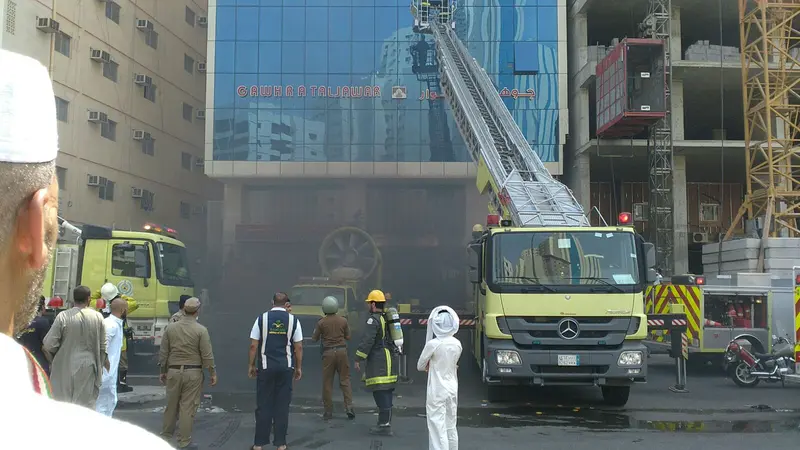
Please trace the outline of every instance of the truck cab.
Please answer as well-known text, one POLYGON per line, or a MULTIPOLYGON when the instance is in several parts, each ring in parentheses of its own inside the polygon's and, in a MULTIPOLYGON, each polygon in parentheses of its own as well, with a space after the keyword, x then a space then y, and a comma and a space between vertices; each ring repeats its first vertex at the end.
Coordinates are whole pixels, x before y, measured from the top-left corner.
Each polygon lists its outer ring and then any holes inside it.
POLYGON ((647 335, 647 318, 644 311, 643 291, 655 277, 653 245, 648 244, 629 227, 512 228, 509 221, 492 221, 490 216, 488 229, 474 233, 475 240, 470 244, 470 280, 473 284, 476 323, 471 344, 490 400, 497 397, 498 388, 505 385, 596 385, 601 387, 606 403, 625 405, 632 384, 647 381, 646 347, 642 344, 647 335))
POLYGON ((328 277, 309 277, 300 279, 299 283, 293 286, 289 294, 293 314, 300 320, 305 340, 304 345, 319 345, 309 341, 318 320, 323 316, 322 307, 322 300, 329 295, 335 297, 339 303, 339 315, 347 318, 351 328, 351 332, 355 334, 360 324, 360 319, 363 308, 363 302, 358 300, 356 292, 356 283, 343 280, 339 280, 328 277))
POLYGON ((94 292, 107 281, 116 285, 121 294, 133 298, 139 307, 128 316, 128 322, 134 332, 134 354, 154 354, 156 346, 160 345, 161 337, 172 311, 176 311, 181 298, 194 296, 194 284, 191 278, 185 246, 176 236, 173 229, 154 225, 146 225, 143 231, 121 231, 93 225, 85 225, 81 227, 80 237, 75 244, 59 243, 45 281, 45 296, 60 296, 72 304, 71 291, 76 285, 86 285, 94 292))

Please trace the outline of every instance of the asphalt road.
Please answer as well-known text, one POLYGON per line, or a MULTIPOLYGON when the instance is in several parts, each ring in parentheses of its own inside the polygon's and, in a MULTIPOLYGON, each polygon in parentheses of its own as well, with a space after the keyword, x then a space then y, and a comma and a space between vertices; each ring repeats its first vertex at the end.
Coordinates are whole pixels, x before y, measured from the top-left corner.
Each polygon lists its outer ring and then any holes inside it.
MULTIPOLYGON (((511 390, 504 402, 490 403, 485 401, 477 370, 469 352, 466 348, 460 366, 459 432, 461 441, 460 449, 484 449, 500 444, 502 449, 529 449, 532 445, 545 444, 552 449, 640 448, 644 445, 678 445, 690 449, 739 449, 761 446, 795 446, 800 428, 800 385, 763 384, 753 389, 738 388, 715 367, 692 368, 689 372, 686 395, 669 391, 675 380, 672 359, 657 354, 651 358, 648 383, 634 386, 628 405, 622 409, 602 405, 599 388, 532 388, 511 390)), ((303 378, 295 386, 289 441, 293 449, 427 449, 425 410, 425 374, 415 371, 416 354, 410 356, 411 381, 396 388, 395 437, 374 439, 365 432, 376 420, 371 395, 357 382, 359 374, 354 373, 354 395, 357 412, 355 422, 343 419, 340 396, 334 391, 338 417, 328 424, 321 422, 320 384, 320 362, 317 348, 306 347, 303 378)), ((246 377, 247 336, 252 320, 232 315, 223 321, 225 327, 210 323, 220 379, 218 387, 205 389, 212 397, 198 414, 194 439, 204 449, 247 449, 252 442, 255 384, 246 377)), ((160 402, 120 407, 116 417, 134 422, 154 431, 159 431, 162 408, 160 402)), ((411 334, 409 348, 421 347, 419 331, 411 334)), ((133 384, 153 384, 153 378, 139 377, 131 379, 133 384)))

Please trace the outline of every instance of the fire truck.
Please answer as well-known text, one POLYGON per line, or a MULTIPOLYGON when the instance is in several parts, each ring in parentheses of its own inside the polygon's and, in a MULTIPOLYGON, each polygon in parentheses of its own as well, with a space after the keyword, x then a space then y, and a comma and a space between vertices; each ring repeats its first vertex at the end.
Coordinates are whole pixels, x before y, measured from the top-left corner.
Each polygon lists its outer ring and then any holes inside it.
MULTIPOLYGON (((671 282, 649 287, 645 299, 645 309, 648 314, 663 314, 667 312, 671 303, 683 304, 687 317, 687 332, 690 360, 697 362, 707 362, 721 358, 731 339, 748 341, 756 352, 765 353, 771 351, 774 334, 785 335, 794 329, 793 285, 791 279, 773 278, 767 273, 737 273, 729 275, 704 276, 700 275, 682 275, 672 277, 671 282)), ((670 336, 668 331, 651 330, 645 344, 653 351, 670 351, 670 336)))

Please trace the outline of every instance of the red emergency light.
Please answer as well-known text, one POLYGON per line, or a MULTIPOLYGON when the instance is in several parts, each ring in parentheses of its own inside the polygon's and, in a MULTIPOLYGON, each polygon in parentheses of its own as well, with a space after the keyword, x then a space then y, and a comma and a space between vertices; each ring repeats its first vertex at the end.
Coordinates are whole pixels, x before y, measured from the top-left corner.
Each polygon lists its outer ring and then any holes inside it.
POLYGON ((143 226, 143 229, 146 231, 151 232, 168 236, 173 237, 177 237, 177 231, 169 227, 163 227, 156 224, 148 223, 143 226))
POLYGON ((706 284, 706 280, 705 277, 701 276, 697 276, 695 279, 695 284, 698 285, 704 285, 706 284))
POLYGON ((618 217, 618 221, 620 225, 628 225, 631 223, 631 219, 632 219, 631 213, 627 212, 621 212, 618 217))
POLYGON ((797 274, 795 277, 795 283, 796 285, 800 285, 800 274, 797 274))
POLYGON ((51 298, 47 305, 47 307, 48 307, 52 309, 58 309, 63 307, 64 305, 63 299, 60 297, 56 296, 52 298, 51 298))
POLYGON ((488 215, 487 218, 486 222, 487 226, 499 226, 501 220, 500 215, 488 215))

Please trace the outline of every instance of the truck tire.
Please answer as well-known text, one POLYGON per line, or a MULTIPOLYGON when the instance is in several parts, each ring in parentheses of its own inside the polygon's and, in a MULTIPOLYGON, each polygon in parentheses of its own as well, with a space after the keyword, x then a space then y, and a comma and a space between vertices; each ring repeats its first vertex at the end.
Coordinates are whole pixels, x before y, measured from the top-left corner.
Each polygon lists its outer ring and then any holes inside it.
POLYGON ((486 360, 484 357, 482 360, 481 373, 481 381, 483 385, 484 396, 484 400, 494 403, 495 402, 499 402, 503 400, 504 394, 503 386, 494 385, 487 383, 487 377, 488 377, 486 360))
POLYGON ((629 398, 630 390, 630 386, 602 386, 601 389, 605 405, 606 404, 612 406, 625 406, 629 398))

